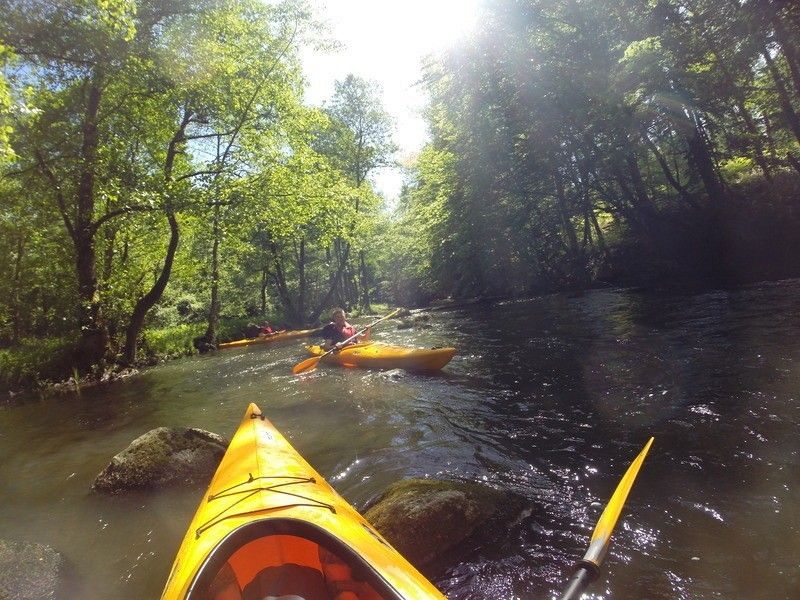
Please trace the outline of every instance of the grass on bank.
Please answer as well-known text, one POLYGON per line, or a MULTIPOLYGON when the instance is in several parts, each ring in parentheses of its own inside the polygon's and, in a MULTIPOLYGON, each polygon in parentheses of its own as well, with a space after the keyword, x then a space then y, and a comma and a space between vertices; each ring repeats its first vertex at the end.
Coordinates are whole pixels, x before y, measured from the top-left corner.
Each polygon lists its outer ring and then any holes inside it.
MULTIPOLYGON (((28 389, 44 388, 51 384, 68 380, 76 375, 73 363, 74 337, 57 337, 41 339, 28 338, 19 345, 11 348, 0 349, 0 392, 28 389)), ((145 329, 138 351, 137 361, 146 364, 154 364, 160 361, 198 354, 193 340, 205 334, 206 322, 172 324, 164 327, 145 329)), ((219 324, 218 338, 221 342, 242 339, 248 324, 264 322, 264 318, 239 317, 222 319, 219 324)), ((390 309, 388 305, 375 303, 367 313, 355 310, 347 316, 354 318, 386 314, 390 309)), ((323 314, 322 322, 327 322, 328 315, 323 314)), ((269 323, 278 323, 276 319, 269 323)))
POLYGON ((0 349, 0 390, 13 390, 42 387, 54 382, 66 380, 73 375, 73 367, 72 362, 74 340, 70 338, 49 338, 47 339, 26 339, 18 346, 12 348, 0 349))

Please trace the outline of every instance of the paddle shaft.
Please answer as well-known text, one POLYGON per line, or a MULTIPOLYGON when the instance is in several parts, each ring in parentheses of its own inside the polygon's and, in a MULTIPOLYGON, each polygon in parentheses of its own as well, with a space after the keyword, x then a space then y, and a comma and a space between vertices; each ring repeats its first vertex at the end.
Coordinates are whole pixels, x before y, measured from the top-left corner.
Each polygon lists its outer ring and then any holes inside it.
POLYGON ((376 320, 345 340, 339 343, 333 348, 321 355, 300 363, 294 367, 293 372, 296 374, 306 371, 313 370, 322 358, 336 351, 349 342, 361 335, 365 331, 385 320, 390 318, 399 312, 399 308, 394 311, 376 320))
POLYGON ((597 577, 597 570, 584 565, 578 567, 561 599, 562 600, 578 600, 591 582, 597 577))
POLYGON ((365 327, 362 330, 358 331, 353 335, 343 341, 335 345, 340 347, 335 347, 325 353, 319 357, 320 359, 329 354, 338 350, 343 346, 354 339, 363 334, 366 330, 391 317, 395 315, 401 309, 397 309, 389 314, 376 320, 365 327))
POLYGON ((576 571, 561 600, 577 600, 593 580, 599 575, 599 571, 609 547, 611 536, 621 513, 628 495, 654 439, 652 436, 629 466, 616 488, 595 527, 589 547, 583 558, 576 566, 576 571))

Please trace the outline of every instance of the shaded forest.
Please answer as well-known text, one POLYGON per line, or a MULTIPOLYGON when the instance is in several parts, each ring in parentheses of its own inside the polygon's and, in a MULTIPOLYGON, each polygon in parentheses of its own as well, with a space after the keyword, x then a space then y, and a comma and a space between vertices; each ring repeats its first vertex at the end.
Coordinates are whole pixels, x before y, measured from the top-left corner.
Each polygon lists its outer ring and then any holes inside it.
POLYGON ((690 282, 717 285, 799 275, 800 238, 800 5, 791 1, 687 0, 497 0, 487 3, 479 34, 455 51, 426 65, 424 81, 431 98, 427 116, 433 138, 411 169, 411 181, 402 198, 395 244, 408 239, 393 285, 397 296, 410 301, 448 296, 507 296, 603 284, 670 285, 690 282))
POLYGON ((374 174, 395 161, 392 126, 375 85, 351 74, 338 82, 331 98, 321 108, 306 105, 299 51, 307 45, 333 51, 335 46, 304 2, 246 0, 86 0, 64 3, 41 0, 0 0, 0 198, 0 343, 0 383, 13 386, 127 365, 237 336, 246 322, 263 319, 295 326, 318 323, 333 306, 369 311, 373 302, 418 305, 445 297, 510 296, 607 284, 667 285, 697 283, 720 285, 800 275, 800 4, 786 0, 486 0, 479 32, 424 65, 420 83, 427 89, 430 141, 410 164, 402 196, 391 210, 373 188, 374 174))

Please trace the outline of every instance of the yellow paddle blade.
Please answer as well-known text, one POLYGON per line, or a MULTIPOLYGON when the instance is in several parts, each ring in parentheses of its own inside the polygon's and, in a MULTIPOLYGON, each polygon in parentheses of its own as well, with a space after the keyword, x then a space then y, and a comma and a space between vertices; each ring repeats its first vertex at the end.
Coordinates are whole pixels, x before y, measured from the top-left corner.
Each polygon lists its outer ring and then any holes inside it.
POLYGON ((310 372, 314 370, 321 357, 316 356, 304 360, 293 367, 292 372, 296 375, 305 372, 310 372))
POLYGON ((592 563, 599 567, 604 557, 612 534, 629 493, 654 439, 652 436, 642 450, 633 461, 620 481, 609 502, 603 512, 594 530, 589 548, 583 560, 592 563))

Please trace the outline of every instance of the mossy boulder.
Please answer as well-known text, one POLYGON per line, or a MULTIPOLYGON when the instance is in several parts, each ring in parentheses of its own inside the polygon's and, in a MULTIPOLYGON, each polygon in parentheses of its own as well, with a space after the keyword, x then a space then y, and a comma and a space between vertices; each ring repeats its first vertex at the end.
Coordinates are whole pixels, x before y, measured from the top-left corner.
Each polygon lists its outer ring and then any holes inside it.
POLYGON ((394 483, 378 498, 368 506, 364 516, 401 554, 417 567, 429 565, 446 553, 455 549, 478 529, 494 517, 503 495, 492 488, 476 484, 420 479, 410 479, 394 483))
POLYGON ((137 438, 124 450, 112 458, 111 462, 97 477, 92 487, 94 491, 111 494, 133 489, 151 489, 164 486, 181 485, 192 485, 208 482, 215 471, 229 443, 226 439, 214 433, 196 428, 173 428, 161 427, 152 430, 137 438))
POLYGON ((0 539, 0 597, 4 600, 41 600, 61 598, 64 590, 64 580, 66 565, 63 556, 53 548, 44 544, 4 540, 0 539))

